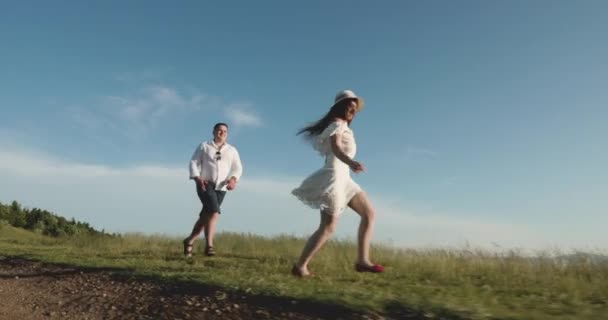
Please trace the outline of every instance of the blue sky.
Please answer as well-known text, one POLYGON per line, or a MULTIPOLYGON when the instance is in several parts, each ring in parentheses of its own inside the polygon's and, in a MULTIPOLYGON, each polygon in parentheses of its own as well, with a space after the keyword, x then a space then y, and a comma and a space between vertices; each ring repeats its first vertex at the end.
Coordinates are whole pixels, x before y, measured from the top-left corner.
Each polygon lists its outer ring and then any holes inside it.
MULTIPOLYGON (((366 99, 366 107, 352 124, 358 142, 358 158, 368 170, 354 179, 367 190, 378 211, 375 240, 402 246, 455 246, 464 245, 539 248, 607 248, 604 226, 608 224, 608 175, 604 167, 608 160, 608 95, 608 27, 604 17, 608 4, 601 1, 572 2, 568 1, 379 1, 310 1, 299 3, 280 1, 204 3, 200 2, 106 1, 94 3, 64 1, 3 4, 0 16, 0 202, 15 200, 87 221, 108 231, 183 234, 189 231, 199 205, 191 181, 187 180, 187 163, 197 143, 210 137, 211 126, 219 120, 230 123, 230 140, 240 151, 245 171, 240 188, 228 196, 219 226, 223 230, 275 234, 308 234, 318 224, 318 214, 297 202, 288 192, 323 161, 294 132, 324 114, 338 90, 350 88, 366 99)), ((338 237, 354 237, 357 220, 354 213, 346 212, 338 229, 338 237)))

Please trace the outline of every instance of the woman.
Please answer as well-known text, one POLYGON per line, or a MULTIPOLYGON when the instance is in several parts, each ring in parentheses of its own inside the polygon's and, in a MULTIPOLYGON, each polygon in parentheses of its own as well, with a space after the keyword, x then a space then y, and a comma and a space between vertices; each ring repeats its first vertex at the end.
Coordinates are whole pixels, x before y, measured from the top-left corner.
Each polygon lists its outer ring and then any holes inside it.
POLYGON ((326 115, 316 122, 300 130, 297 134, 305 134, 311 141, 314 147, 325 159, 325 165, 303 181, 301 185, 291 192, 300 200, 315 209, 320 209, 320 223, 319 227, 308 240, 297 263, 292 267, 292 274, 301 277, 311 276, 308 265, 313 256, 322 246, 334 231, 339 214, 348 206, 360 215, 361 219, 358 231, 358 255, 355 270, 359 272, 366 272, 379 273, 384 271, 383 266, 371 262, 369 258, 369 245, 373 227, 374 211, 365 193, 350 177, 349 169, 356 173, 364 171, 364 166, 353 159, 356 152, 356 145, 353 133, 349 126, 358 111, 363 108, 364 101, 349 90, 343 90, 336 95, 334 104, 326 115))

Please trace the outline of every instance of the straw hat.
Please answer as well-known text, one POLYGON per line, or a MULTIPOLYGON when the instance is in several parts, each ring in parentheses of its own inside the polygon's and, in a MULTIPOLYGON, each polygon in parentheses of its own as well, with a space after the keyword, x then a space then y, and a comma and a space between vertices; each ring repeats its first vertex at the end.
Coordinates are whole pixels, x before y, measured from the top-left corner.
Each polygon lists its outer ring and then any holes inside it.
POLYGON ((342 101, 346 99, 353 99, 357 100, 357 111, 360 111, 364 106, 364 100, 356 95, 352 90, 342 90, 337 93, 335 97, 334 103, 332 106, 332 108, 337 104, 342 101))

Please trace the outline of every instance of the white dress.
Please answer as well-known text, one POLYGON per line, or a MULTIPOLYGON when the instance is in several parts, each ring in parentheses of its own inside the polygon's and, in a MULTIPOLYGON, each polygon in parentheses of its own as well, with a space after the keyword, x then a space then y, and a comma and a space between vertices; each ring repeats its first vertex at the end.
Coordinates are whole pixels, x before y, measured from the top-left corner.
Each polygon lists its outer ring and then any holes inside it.
POLYGON ((332 151, 330 137, 336 134, 341 134, 343 152, 350 157, 354 157, 356 152, 356 145, 353 133, 345 121, 337 121, 330 124, 321 134, 317 136, 313 142, 313 146, 321 155, 325 157, 325 165, 305 179, 300 186, 292 191, 292 194, 305 204, 313 208, 322 210, 330 214, 340 214, 355 195, 362 190, 360 186, 354 182, 350 175, 350 170, 349 166, 336 157, 332 151))

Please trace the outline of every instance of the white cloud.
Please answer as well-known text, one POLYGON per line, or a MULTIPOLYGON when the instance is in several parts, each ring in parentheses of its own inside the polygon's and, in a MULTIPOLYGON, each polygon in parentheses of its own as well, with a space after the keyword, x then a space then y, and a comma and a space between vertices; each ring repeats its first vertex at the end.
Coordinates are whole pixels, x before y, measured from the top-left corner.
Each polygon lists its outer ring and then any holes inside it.
POLYGON ((111 116, 117 116, 123 120, 128 121, 141 123, 149 126, 153 125, 160 119, 170 112, 191 111, 199 110, 205 107, 205 95, 199 92, 195 92, 187 96, 181 93, 176 89, 171 87, 158 85, 144 88, 132 95, 118 96, 107 96, 102 99, 101 108, 105 109, 107 114, 111 116))
MULTIPOLYGON (((409 209, 403 205, 390 205, 391 201, 379 199, 377 206, 378 213, 387 221, 386 228, 392 234, 400 231, 406 235, 401 237, 401 242, 411 242, 417 245, 438 246, 448 246, 461 247, 467 244, 473 244, 479 247, 491 248, 499 244, 503 247, 528 247, 537 245, 542 242, 537 233, 525 226, 519 224, 480 220, 471 218, 464 214, 459 214, 455 212, 439 212, 431 210, 420 211, 409 209)), ((483 216, 491 217, 496 215, 489 213, 483 216)))
POLYGON ((9 152, 0 151, 0 172, 25 178, 56 179, 65 180, 82 178, 87 179, 103 177, 105 178, 120 177, 133 177, 164 178, 178 176, 181 170, 158 166, 146 165, 124 168, 115 168, 107 166, 64 161, 46 154, 34 151, 13 150, 9 152))
MULTIPOLYGON (((186 166, 170 167, 150 164, 125 167, 116 167, 67 161, 39 152, 3 146, 0 150, 0 201, 7 202, 15 199, 27 206, 39 207, 54 211, 62 215, 86 221, 99 228, 119 232, 131 231, 185 235, 196 218, 200 204, 194 192, 194 186, 189 180, 186 166)), ((468 219, 453 213, 421 212, 409 209, 403 204, 371 194, 371 198, 377 210, 376 240, 406 246, 442 246, 471 244, 475 246, 489 246, 493 241, 504 247, 539 247, 543 242, 537 234, 520 225, 468 219)), ((253 176, 246 172, 236 191, 227 195, 219 229, 269 235, 286 233, 304 236, 310 234, 318 225, 318 213, 300 203, 289 193, 300 181, 301 177, 253 176)), ((358 221, 357 215, 347 210, 342 216, 336 236, 354 238, 358 221)))
POLYGON ((195 112, 204 108, 210 108, 216 105, 215 99, 209 98, 201 92, 194 92, 188 95, 181 93, 177 89, 166 86, 150 86, 139 90, 132 94, 122 95, 109 95, 101 97, 98 101, 86 106, 77 106, 69 109, 69 113, 72 119, 86 129, 94 133, 99 133, 104 137, 109 131, 131 139, 136 139, 144 137, 164 120, 173 115, 195 112))
POLYGON ((177 106, 184 105, 188 104, 180 94, 178 94, 176 90, 172 88, 160 86, 151 87, 146 89, 149 93, 154 102, 162 106, 177 106))
POLYGON ((199 90, 180 90, 174 87, 163 85, 152 85, 143 87, 133 92, 124 94, 108 95, 103 96, 91 103, 71 107, 68 111, 71 119, 80 125, 99 140, 104 140, 104 136, 109 132, 135 140, 144 138, 163 125, 163 121, 175 119, 175 117, 186 117, 202 110, 217 113, 224 113, 237 127, 241 126, 258 127, 262 125, 262 121, 253 109, 250 103, 228 103, 217 97, 209 95, 199 90))
POLYGON ((240 127, 259 127, 263 125, 262 119, 255 113, 249 105, 245 104, 234 104, 226 108, 226 115, 235 126, 240 127))

